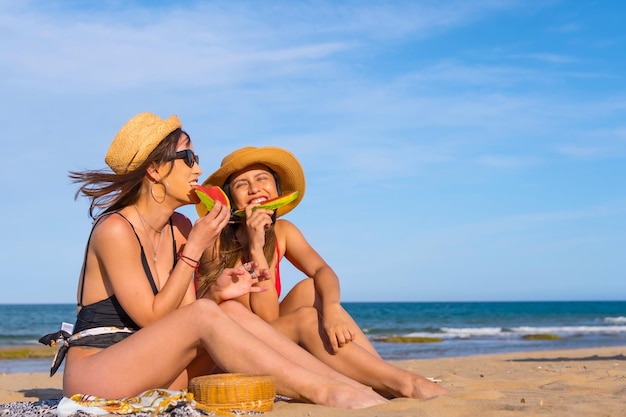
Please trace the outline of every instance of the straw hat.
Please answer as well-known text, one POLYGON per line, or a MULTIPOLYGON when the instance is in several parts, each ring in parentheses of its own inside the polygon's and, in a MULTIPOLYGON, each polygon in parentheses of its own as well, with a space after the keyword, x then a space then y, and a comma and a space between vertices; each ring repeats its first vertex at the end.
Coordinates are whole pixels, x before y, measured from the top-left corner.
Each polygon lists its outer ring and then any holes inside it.
POLYGON ((140 166, 163 139, 175 130, 182 127, 182 123, 176 115, 172 115, 166 120, 152 113, 145 112, 137 115, 130 119, 118 132, 110 146, 104 161, 116 174, 123 174, 132 171, 140 166))
POLYGON ((277 217, 283 216, 297 206, 303 198, 305 191, 305 179, 302 167, 298 160, 291 152, 279 147, 268 146, 266 147, 246 147, 236 150, 227 156, 222 160, 220 168, 213 173, 204 181, 203 186, 217 185, 223 188, 229 176, 244 169, 249 166, 256 164, 263 164, 274 170, 280 179, 281 189, 283 195, 296 191, 300 192, 297 199, 290 203, 278 208, 276 213, 277 217))

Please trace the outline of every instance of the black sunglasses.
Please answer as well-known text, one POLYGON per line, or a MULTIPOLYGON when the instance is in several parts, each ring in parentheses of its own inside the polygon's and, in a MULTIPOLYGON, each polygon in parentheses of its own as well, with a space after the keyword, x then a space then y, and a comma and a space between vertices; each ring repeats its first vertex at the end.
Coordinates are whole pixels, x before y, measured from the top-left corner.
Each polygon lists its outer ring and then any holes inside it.
POLYGON ((188 167, 193 168, 194 164, 199 163, 199 156, 195 154, 192 150, 188 149, 184 149, 186 150, 179 151, 174 154, 175 155, 168 160, 171 160, 182 159, 188 167))

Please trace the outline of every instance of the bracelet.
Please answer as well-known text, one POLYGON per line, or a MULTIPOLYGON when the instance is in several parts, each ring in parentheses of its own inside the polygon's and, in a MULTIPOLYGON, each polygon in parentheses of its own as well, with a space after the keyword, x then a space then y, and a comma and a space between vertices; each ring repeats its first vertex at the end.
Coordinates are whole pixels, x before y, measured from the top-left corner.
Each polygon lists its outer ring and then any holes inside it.
POLYGON ((179 256, 188 260, 195 263, 197 265, 199 265, 199 260, 196 260, 186 256, 183 254, 181 252, 179 256))
POLYGON ((200 264, 196 261, 193 261, 197 263, 195 265, 189 262, 188 257, 180 255, 182 256, 178 258, 180 260, 189 266, 194 269, 198 269, 199 265, 200 264))

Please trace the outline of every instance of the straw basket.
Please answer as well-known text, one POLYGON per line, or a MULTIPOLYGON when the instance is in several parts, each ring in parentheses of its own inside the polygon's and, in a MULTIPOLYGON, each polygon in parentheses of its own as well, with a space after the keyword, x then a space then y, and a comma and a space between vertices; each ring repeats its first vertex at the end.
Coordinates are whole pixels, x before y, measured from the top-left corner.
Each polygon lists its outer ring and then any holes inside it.
POLYGON ((271 411, 274 403, 276 393, 275 388, 275 379, 271 376, 256 376, 234 373, 227 373, 194 377, 189 383, 189 392, 194 393, 194 399, 199 403, 209 408, 226 411, 238 410, 245 411, 271 411))

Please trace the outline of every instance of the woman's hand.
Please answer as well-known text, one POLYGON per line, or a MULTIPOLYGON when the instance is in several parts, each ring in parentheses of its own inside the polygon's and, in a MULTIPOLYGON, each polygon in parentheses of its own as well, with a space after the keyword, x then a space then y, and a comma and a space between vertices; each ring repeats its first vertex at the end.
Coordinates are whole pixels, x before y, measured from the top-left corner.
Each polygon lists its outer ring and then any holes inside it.
POLYGON ((218 303, 237 298, 250 293, 266 291, 268 287, 256 286, 253 285, 272 277, 267 269, 255 270, 258 265, 256 262, 250 262, 235 268, 226 268, 220 275, 215 282, 209 289, 204 297, 212 299, 218 303))
POLYGON ((349 323, 351 323, 348 313, 343 308, 340 304, 333 303, 323 307, 323 327, 329 339, 333 352, 337 353, 340 348, 354 340, 356 333, 350 327, 349 323))
POLYGON ((194 259, 198 259, 204 250, 214 244, 217 240, 221 232, 226 226, 230 218, 230 210, 220 202, 216 201, 214 208, 204 216, 199 218, 195 223, 189 234, 185 247, 186 247, 185 254, 194 259))
POLYGON ((273 210, 261 209, 251 210, 257 204, 246 207, 246 231, 249 238, 251 250, 255 249, 259 249, 262 251, 265 244, 265 232, 272 226, 272 220, 273 210))

